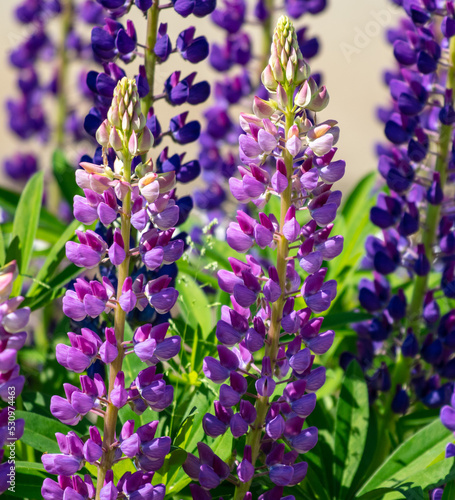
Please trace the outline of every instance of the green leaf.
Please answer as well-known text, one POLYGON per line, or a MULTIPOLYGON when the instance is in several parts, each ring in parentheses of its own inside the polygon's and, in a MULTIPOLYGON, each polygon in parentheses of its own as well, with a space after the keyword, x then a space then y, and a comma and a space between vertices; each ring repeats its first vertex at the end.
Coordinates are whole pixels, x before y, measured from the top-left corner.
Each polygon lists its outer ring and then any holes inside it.
POLYGON ((446 484, 444 488, 444 492, 441 500, 453 500, 455 497, 455 480, 452 480, 446 484))
POLYGON ((66 201, 67 201, 71 207, 73 203, 73 197, 78 194, 82 194, 82 190, 77 186, 75 179, 75 169, 67 160, 63 151, 58 149, 56 149, 53 154, 52 159, 53 174, 66 201))
MULTIPOLYGON (((34 241, 38 226, 43 194, 43 172, 38 172, 30 179, 21 195, 14 218, 12 237, 12 241, 15 243, 8 253, 7 260, 17 259, 19 274, 22 275, 27 274, 28 266, 31 258, 34 241)), ((14 295, 19 295, 21 288, 22 282, 20 275, 15 282, 13 290, 14 295)))
MULTIPOLYGON (((0 187, 0 206, 6 211, 13 216, 15 215, 21 194, 0 187)), ((41 207, 40 218, 40 227, 53 231, 56 234, 61 234, 64 230, 66 226, 58 218, 51 214, 45 209, 41 207)))
POLYGON ((357 219, 359 212, 363 211, 365 207, 365 202, 370 202, 372 199, 371 193, 375 184, 377 176, 376 172, 371 172, 361 179, 360 181, 344 201, 341 213, 348 222, 357 219))
POLYGON ((367 437, 369 417, 369 409, 368 392, 363 372, 356 361, 352 361, 349 365, 344 379, 337 405, 335 431, 334 458, 334 466, 335 488, 339 490, 336 498, 341 500, 346 497, 360 463, 367 437))
POLYGON ((407 498, 401 493, 397 492, 391 488, 379 488, 381 489, 376 489, 363 495, 360 497, 355 497, 361 500, 398 500, 407 498))
POLYGON ((204 338, 208 337, 214 326, 214 322, 211 307, 206 295, 195 280, 187 274, 180 272, 178 276, 176 288, 179 292, 179 296, 178 303, 181 308, 181 313, 187 323, 196 331, 199 324, 204 338))
POLYGON ((6 255, 5 244, 3 234, 3 232, 0 225, 0 267, 4 266, 4 265, 6 262, 6 255))
POLYGON ((55 453, 59 453, 60 451, 55 438, 55 433, 60 432, 66 434, 74 429, 61 423, 55 419, 49 418, 39 414, 22 411, 16 411, 16 418, 22 418, 25 422, 25 427, 24 434, 20 441, 41 452, 55 453))
POLYGON ((81 269, 73 264, 71 264, 62 270, 62 271, 49 281, 47 288, 42 288, 43 291, 36 294, 32 297, 26 297, 22 304, 23 308, 27 306, 34 310, 44 307, 47 304, 53 301, 64 293, 64 289, 62 287, 64 286, 75 277, 81 273, 81 269))
POLYGON ((176 481, 177 477, 182 469, 182 466, 185 461, 187 456, 187 452, 180 448, 174 448, 171 452, 165 459, 164 463, 160 470, 153 476, 153 484, 158 484, 162 483, 166 485, 166 491, 167 495, 177 493, 187 485, 192 480, 189 478, 183 478, 179 481, 176 481))
POLYGON ((49 252, 45 261, 41 267, 36 277, 27 294, 27 297, 31 297, 35 295, 36 290, 40 287, 39 282, 47 282, 53 275, 59 265, 65 256, 65 244, 74 237, 75 230, 79 227, 80 223, 75 219, 66 229, 49 252))
POLYGON ((358 497, 365 493, 381 487, 391 487, 395 486, 410 476, 421 472, 436 458, 444 451, 447 443, 451 437, 451 432, 446 429, 438 419, 437 419, 402 443, 374 473, 360 491, 358 497))
POLYGON ((455 463, 454 459, 444 459, 407 477, 399 484, 394 488, 405 495, 406 499, 411 500, 426 500, 428 497, 428 492, 433 489, 439 487, 452 480, 455 479, 455 463))

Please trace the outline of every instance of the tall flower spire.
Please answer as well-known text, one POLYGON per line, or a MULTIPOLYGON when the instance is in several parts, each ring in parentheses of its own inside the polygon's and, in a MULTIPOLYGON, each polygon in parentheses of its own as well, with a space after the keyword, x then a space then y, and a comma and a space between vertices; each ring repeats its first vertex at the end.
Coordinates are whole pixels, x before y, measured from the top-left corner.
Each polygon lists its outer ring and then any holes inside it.
POLYGON ((310 110, 324 108, 329 101, 325 88, 319 88, 309 76, 310 69, 301 54, 293 25, 287 17, 281 16, 275 29, 269 62, 262 75, 263 82, 271 95, 269 100, 254 99, 253 114, 241 114, 240 123, 245 133, 239 137, 240 155, 245 165, 238 167, 242 179, 231 177, 230 184, 232 195, 242 203, 252 201, 260 211, 256 219, 241 211, 237 211, 237 221, 230 224, 226 233, 228 244, 239 253, 247 253, 245 261, 230 257, 231 271, 223 270, 218 273, 219 288, 231 295, 232 308, 224 306, 216 330, 219 359, 206 357, 203 368, 207 378, 221 385, 219 399, 215 403, 215 414, 206 414, 203 420, 204 431, 213 438, 230 430, 236 439, 246 435, 246 444, 242 455, 237 447, 236 474, 230 474, 215 455, 208 464, 205 449, 199 449, 200 458, 190 455, 184 467, 189 476, 201 484, 192 486, 193 498, 202 498, 201 491, 209 491, 226 478, 236 485, 234 500, 252 499, 251 486, 255 475, 267 473, 275 486, 272 491, 277 498, 282 496, 283 487, 297 484, 306 476, 306 462, 295 463, 299 454, 307 452, 317 443, 318 432, 316 427, 303 428, 304 420, 315 408, 317 391, 325 382, 325 368, 316 365, 315 355, 326 353, 334 339, 334 331, 320 332, 323 318, 311 316, 328 309, 336 294, 336 283, 332 280, 325 281, 326 271, 322 263, 335 257, 342 251, 343 237, 330 235, 341 198, 341 192, 331 190, 332 183, 344 176, 344 161, 332 161, 339 132, 334 121, 316 122, 310 110), (274 249, 274 260, 266 270, 250 251, 255 247, 274 249), (280 199, 280 213, 266 213, 267 204, 273 195, 280 199), (262 166, 269 157, 276 165, 272 176, 262 166), (300 273, 296 271, 296 260, 305 277, 302 285, 300 273), (293 451, 285 453, 285 442, 293 451), (279 389, 279 384, 286 384, 283 392, 279 389))
MULTIPOLYGON (((434 2, 411 2, 402 4, 406 15, 398 28, 387 33, 398 65, 396 72, 385 75, 393 101, 391 109, 381 109, 379 115, 385 126, 385 134, 389 142, 379 147, 379 172, 386 182, 389 191, 380 193, 376 205, 371 210, 370 219, 378 229, 377 234, 369 236, 366 241, 363 268, 373 270, 373 279, 362 279, 359 285, 359 297, 362 307, 372 314, 372 318, 354 326, 358 334, 358 358, 365 370, 375 370, 369 378, 370 394, 373 401, 379 392, 391 390, 385 404, 396 413, 406 413, 413 395, 428 407, 439 407, 450 400, 455 372, 453 325, 455 310, 450 307, 455 279, 453 260, 455 249, 454 244, 453 203, 454 131, 455 117, 453 101, 455 50, 453 2, 443 2, 438 8, 434 2), (390 355, 396 361, 391 374, 385 364, 374 363, 375 353, 390 355)), ((344 354, 342 365, 348 364, 353 354, 344 354)))
POLYGON ((66 425, 75 425, 89 412, 104 419, 103 437, 95 426, 91 427, 89 437, 85 442, 71 431, 67 436, 56 434, 62 454, 44 454, 42 460, 46 471, 59 476, 58 482, 46 478, 42 488, 43 499, 53 499, 68 487, 78 494, 90 493, 83 498, 116 498, 122 491, 127 497, 134 493, 145 498, 164 498, 165 486, 150 484, 153 473, 161 467, 170 449, 170 437, 155 437, 158 421, 149 422, 134 430, 134 420, 124 422, 120 435, 116 434, 118 411, 127 404, 139 415, 149 408, 159 413, 173 402, 173 388, 165 383, 162 373, 156 373, 156 365, 173 357, 180 351, 180 336, 168 336, 169 322, 140 324, 130 339, 124 337, 128 314, 150 307, 158 314, 167 314, 177 302, 178 293, 171 285, 172 278, 163 272, 155 279, 147 280, 148 271, 162 270, 164 264, 174 263, 183 254, 183 241, 171 239, 180 212, 170 194, 175 182, 175 172, 156 174, 151 158, 146 159, 154 140, 142 112, 136 82, 125 77, 116 84, 111 105, 96 135, 103 149, 104 165, 81 162, 83 169, 77 172, 77 181, 85 196, 74 196, 74 215, 81 223, 90 224, 97 220, 110 229, 111 236, 89 230, 76 232, 80 243, 68 242, 66 248, 67 258, 79 267, 95 268, 103 261, 110 261, 112 281, 105 276, 101 281, 77 279, 73 290, 68 290, 63 299, 63 311, 75 322, 83 321, 86 317, 96 318, 103 313, 109 315, 108 325, 104 330, 104 339, 91 329, 82 327, 80 333, 68 332, 71 345, 59 344, 56 349, 57 361, 67 369, 79 373, 88 370, 93 363, 101 361, 109 374, 106 383, 97 371, 92 378, 86 374, 80 377, 81 389, 69 384, 64 385, 66 397, 52 396, 51 413, 66 425), (122 368, 125 355, 135 355, 150 366, 141 370, 133 380, 128 379, 122 368), (127 471, 115 485, 112 468, 123 457, 133 460, 138 471, 133 474, 127 471), (87 475, 84 483, 76 473, 86 462, 97 466, 97 485, 87 475), (139 234, 138 248, 130 248, 133 227, 139 234), (108 162, 108 153, 114 150, 116 157, 111 170, 108 162), (136 169, 132 171, 132 160, 142 154, 145 162, 137 162, 136 169), (145 273, 129 274, 138 262, 145 273))

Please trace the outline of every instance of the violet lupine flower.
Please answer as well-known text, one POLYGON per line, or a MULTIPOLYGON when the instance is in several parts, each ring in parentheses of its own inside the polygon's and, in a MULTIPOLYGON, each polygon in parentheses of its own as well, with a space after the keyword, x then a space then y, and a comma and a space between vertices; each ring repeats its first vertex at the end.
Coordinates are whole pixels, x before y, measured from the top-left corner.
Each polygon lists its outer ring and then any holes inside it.
MULTIPOLYGON (((298 484, 306 476, 307 464, 297 460, 299 454, 307 452, 317 444, 318 428, 303 426, 316 404, 316 391, 325 383, 325 368, 315 365, 315 355, 323 354, 332 346, 334 331, 322 331, 323 317, 312 316, 328 309, 336 294, 336 282, 325 279, 327 269, 322 266, 324 261, 334 259, 342 250, 343 238, 330 235, 341 195, 332 189, 332 183, 344 174, 344 162, 333 161, 338 133, 334 120, 316 124, 310 111, 323 109, 329 101, 325 88, 318 89, 300 52, 294 27, 286 16, 279 19, 274 35, 269 63, 262 75, 263 83, 275 99, 255 101, 255 114, 242 114, 239 121, 246 134, 239 137, 240 154, 246 166, 238 166, 241 178, 230 178, 232 196, 243 203, 252 201, 260 211, 257 219, 238 210, 237 221, 227 228, 227 240, 232 249, 246 254, 246 262, 233 258, 229 259, 232 271, 223 270, 217 275, 220 288, 231 295, 232 307, 223 306, 216 330, 219 358, 207 357, 202 365, 205 375, 215 383, 221 384, 219 398, 214 404, 215 414, 205 414, 202 427, 209 436, 215 437, 230 431, 236 439, 245 436, 246 445, 236 464, 237 469, 228 477, 236 486, 235 499, 251 498, 250 488, 256 468, 267 471, 275 489, 259 498, 281 498, 282 487, 298 484), (267 268, 247 252, 255 246, 276 250, 276 260, 267 268), (267 203, 272 194, 281 198, 281 214, 267 212, 267 203), (294 306, 297 295, 303 297, 307 307, 297 310, 294 306), (272 176, 263 166, 268 159, 277 165, 272 176), (247 391, 249 378, 254 382, 254 400, 247 391), (284 390, 274 397, 278 383, 286 383, 284 390), (295 267, 300 265, 306 276, 303 280, 295 267), (286 453, 284 441, 292 450, 286 453), (259 465, 259 454, 264 458, 259 465)), ((229 475, 229 469, 205 445, 199 444, 199 459, 190 455, 185 465, 186 473, 201 485, 193 487, 193 498, 211 498, 210 491, 229 475)))
MULTIPOLYGON (((190 26, 179 33, 175 41, 167 34, 167 24, 156 22, 156 41, 154 47, 148 47, 150 41, 145 41, 144 65, 140 65, 135 78, 139 95, 142 99, 143 112, 147 119, 147 127, 152 133, 154 147, 159 146, 165 136, 169 136, 177 144, 185 145, 198 140, 201 128, 199 122, 191 119, 187 110, 172 117, 166 127, 162 126, 154 111, 153 104, 160 99, 165 99, 171 106, 179 106, 185 104, 196 105, 206 101, 210 93, 210 86, 205 80, 199 81, 196 71, 184 76, 179 70, 174 72, 165 80, 161 93, 157 93, 156 85, 153 76, 158 72, 154 69, 178 52, 183 59, 193 64, 197 64, 208 57, 209 47, 206 38, 197 34, 195 28, 190 26)), ((106 117, 115 86, 127 73, 115 62, 131 63, 142 50, 137 42, 136 31, 131 20, 121 23, 120 19, 132 9, 132 2, 128 3, 112 0, 98 0, 101 5, 108 10, 111 18, 105 20, 104 26, 94 28, 92 32, 92 47, 96 58, 103 61, 104 72, 90 71, 87 75, 87 86, 95 99, 95 104, 85 119, 84 128, 93 137, 106 117)), ((168 156, 168 147, 165 147, 157 159, 155 172, 159 174, 174 172, 177 182, 187 183, 193 180, 200 174, 201 168, 198 160, 183 161, 184 154, 168 156)), ((184 17, 193 14, 198 17, 203 17, 211 13, 215 7, 215 0, 184 1, 176 0, 164 8, 171 8, 184 17)), ((174 190, 169 196, 174 200, 175 207, 167 212, 164 218, 169 227, 179 226, 185 221, 193 207, 193 202, 190 196, 179 198, 174 190), (176 221, 169 219, 178 216, 176 221)), ((148 16, 159 16, 161 9, 156 2, 152 4, 151 0, 137 0, 134 5, 148 16)), ((157 184, 149 179, 140 182, 139 188, 146 181, 147 185, 146 192, 153 191, 157 184)), ((139 206, 138 213, 133 216, 137 219, 142 217, 143 212, 139 206)), ((159 214, 156 219, 163 218, 159 214)))
MULTIPOLYGON (((142 111, 136 81, 125 77, 116 85, 111 107, 95 135, 103 148, 104 165, 82 162, 75 179, 84 192, 84 196, 74 196, 74 215, 81 223, 90 224, 97 220, 110 231, 77 231, 79 242, 67 242, 67 258, 80 267, 97 269, 101 262, 110 261, 111 275, 89 281, 79 277, 63 298, 63 311, 74 321, 87 321, 85 317, 96 318, 103 313, 113 316, 102 333, 83 326, 79 332, 68 332, 70 345, 58 344, 56 350, 57 361, 66 368, 77 373, 88 372, 94 363, 109 365, 110 380, 105 382, 100 374, 80 375, 80 388, 64 383, 64 395, 51 397, 51 413, 64 424, 74 426, 86 415, 91 414, 103 417, 105 425, 102 439, 97 427, 91 427, 89 439, 83 440, 74 432, 56 435, 61 454, 43 454, 42 461, 46 471, 59 476, 58 482, 48 479, 43 483, 42 496, 48 500, 59 497, 61 490, 78 498, 117 498, 119 494, 131 498, 165 498, 165 485, 150 485, 152 474, 162 466, 171 444, 169 437, 155 437, 158 421, 151 422, 134 430, 134 421, 127 421, 118 440, 114 433, 118 410, 128 404, 139 415, 149 408, 157 412, 165 410, 173 401, 173 386, 166 384, 163 373, 157 373, 156 365, 177 355, 182 342, 178 335, 168 335, 169 323, 143 324, 136 329, 132 339, 124 339, 126 315, 151 307, 158 315, 167 315, 177 302, 178 293, 171 284, 173 278, 161 271, 181 257, 184 243, 172 239, 179 216, 179 208, 171 194, 176 178, 174 171, 159 173, 154 171, 151 159, 146 159, 154 141, 142 111), (135 355, 150 366, 139 372, 134 380, 127 380, 121 367, 125 355, 135 355), (111 467, 123 457, 130 457, 138 470, 136 474, 125 473, 115 486, 111 467), (98 479, 95 487, 87 477, 84 482, 77 474, 86 462, 98 466, 98 479), (130 248, 131 226, 138 231, 138 247, 130 248), (137 264, 144 272, 129 276, 130 264, 137 264), (132 172, 132 159, 144 155, 144 162, 136 161, 136 169, 132 172), (109 167, 108 150, 115 153, 115 161, 109 167), (157 273, 153 279, 148 280, 146 275, 151 272, 157 273)), ((5 322, 13 320, 5 312, 5 322)))
MULTIPOLYGON (((370 219, 379 231, 367 238, 362 268, 373 270, 372 279, 363 279, 359 284, 359 300, 362 307, 372 315, 371 319, 354 325, 358 338, 357 358, 364 369, 374 373, 368 378, 371 401, 377 397, 378 392, 391 390, 391 409, 397 413, 406 413, 412 395, 429 407, 439 407, 449 401, 455 375, 455 343, 453 339, 453 321, 455 310, 449 307, 446 298, 453 298, 454 271, 453 256, 455 251, 453 206, 450 200, 454 164, 453 149, 453 82, 442 64, 445 59, 442 49, 448 48, 452 32, 447 26, 452 22, 453 2, 448 2, 436 12, 430 2, 409 1, 402 5, 407 15, 402 21, 399 28, 388 32, 388 38, 399 66, 392 72, 388 72, 385 77, 393 100, 391 108, 379 110, 379 117, 385 124, 385 134, 389 142, 378 147, 378 169, 390 193, 380 193, 370 213, 370 219), (378 352, 386 353, 397 361, 396 373, 389 374, 386 366, 374 364, 374 355, 378 352), (400 276, 392 291, 389 277, 393 275, 400 276), (439 41, 439 29, 443 27, 444 37, 439 41)), ((346 353, 340 361, 344 367, 354 354, 346 353)))
POLYGON ((17 275, 17 268, 16 261, 12 261, 0 269, 0 399, 8 405, 0 410, 0 495, 9 488, 10 482, 15 479, 11 475, 11 465, 8 461, 9 455, 5 456, 4 446, 13 445, 15 441, 22 437, 24 430, 24 419, 15 419, 14 428, 8 423, 14 415, 14 402, 23 390, 25 379, 20 373, 20 368, 17 362, 17 353, 25 343, 28 334, 23 330, 29 322, 30 311, 28 307, 20 308, 23 297, 10 297, 15 279, 17 275), (2 464, 3 458, 8 459, 2 464))
MULTIPOLYGON (((221 206, 227 197, 228 188, 227 183, 234 173, 238 161, 237 142, 238 136, 241 131, 229 110, 230 106, 238 103, 245 97, 257 92, 259 97, 254 98, 260 102, 260 97, 266 97, 267 91, 260 83, 255 71, 251 67, 255 58, 265 62, 268 58, 268 53, 253 54, 253 49, 249 35, 244 25, 248 14, 248 6, 244 0, 225 0, 214 10, 211 20, 225 32, 225 38, 221 44, 216 42, 212 43, 209 61, 212 67, 223 74, 223 78, 215 82, 214 93, 215 103, 205 111, 206 125, 199 138, 200 147, 199 160, 202 169, 205 186, 195 192, 194 196, 196 205, 208 214, 209 218, 223 218, 221 206), (234 67, 240 67, 236 74, 226 74, 234 67)), ((285 8, 291 17, 298 18, 305 14, 317 14, 326 7, 326 1, 313 1, 307 2, 286 2, 285 8)), ((271 40, 272 34, 271 13, 263 1, 259 0, 250 14, 263 26, 263 40, 271 40)), ((307 28, 303 27, 297 31, 297 40, 303 56, 307 61, 317 54, 319 47, 318 38, 307 36, 307 28)), ((259 45, 268 51, 268 43, 263 43, 259 45)), ((273 169, 273 165, 265 164, 266 169, 273 169)), ((315 79, 319 82, 319 76, 315 75, 315 79)))
MULTIPOLYGON (((72 142, 79 143, 90 139, 83 131, 83 120, 78 111, 81 100, 88 97, 85 84, 80 89, 80 98, 76 103, 67 99, 66 78, 68 66, 76 61, 93 59, 90 43, 78 31, 78 22, 89 25, 102 23, 106 12, 95 0, 82 0, 75 2, 60 2, 60 0, 24 0, 15 8, 15 16, 18 22, 27 27, 27 37, 11 51, 9 58, 12 66, 18 71, 17 82, 18 96, 8 99, 6 105, 9 128, 22 140, 36 138, 45 143, 55 140, 57 147, 62 148, 69 137, 72 142), (45 102, 48 98, 54 99, 61 110, 58 119, 47 115, 45 102), (57 22, 62 25, 64 40, 56 40, 49 26, 57 22), (40 64, 43 60, 52 70, 50 78, 40 70, 40 64)), ((14 180, 26 181, 38 169, 38 157, 33 153, 17 153, 4 161, 4 172, 14 180)))

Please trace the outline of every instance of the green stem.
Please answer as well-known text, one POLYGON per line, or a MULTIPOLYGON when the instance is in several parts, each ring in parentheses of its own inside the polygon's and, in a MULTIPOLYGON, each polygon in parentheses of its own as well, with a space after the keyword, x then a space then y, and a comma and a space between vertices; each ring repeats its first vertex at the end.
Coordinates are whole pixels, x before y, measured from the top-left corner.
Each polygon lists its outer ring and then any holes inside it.
POLYGON ((67 39, 72 27, 73 22, 74 6, 72 0, 64 0, 62 3, 62 11, 61 38, 58 50, 58 58, 59 62, 57 80, 57 106, 56 141, 57 148, 62 148, 65 140, 65 124, 68 112, 66 83, 68 70, 69 60, 67 49, 67 39))
POLYGON ((147 31, 146 38, 145 61, 145 67, 147 79, 149 86, 149 94, 142 99, 142 111, 145 117, 146 117, 151 106, 153 106, 154 98, 155 68, 156 70, 157 57, 154 51, 155 43, 156 45, 158 26, 158 21, 160 9, 159 8, 159 0, 153 0, 153 2, 147 13, 147 31))
MULTIPOLYGON (((65 127, 68 111, 67 95, 68 97, 67 82, 69 60, 67 48, 67 40, 73 24, 74 7, 73 0, 64 0, 62 3, 61 26, 61 31, 58 49, 57 86, 56 119, 54 137, 56 149, 63 149, 65 142, 65 127)), ((55 178, 51 171, 49 175, 47 188, 48 196, 47 206, 50 212, 57 215, 59 211, 59 205, 61 198, 61 191, 55 178)))
MULTIPOLYGON (((424 300, 428 287, 428 275, 424 276, 418 276, 414 281, 414 287, 409 309, 408 311, 409 325, 417 336, 420 334, 419 325, 424 300)), ((422 242, 425 248, 426 255, 431 263, 433 260, 433 248, 438 224, 440 219, 441 205, 429 205, 424 228, 422 234, 422 242)), ((452 125, 441 125, 439 137, 439 143, 438 154, 434 171, 439 172, 440 176, 441 187, 444 188, 447 177, 447 158, 451 147, 452 125)), ((455 85, 455 39, 452 38, 450 44, 450 65, 447 76, 446 89, 454 89, 455 85)))
MULTIPOLYGON (((284 236, 280 236, 277 247, 277 262, 276 266, 282 293, 280 297, 272 306, 271 320, 270 327, 267 334, 267 341, 265 349, 265 356, 270 357, 273 374, 276 363, 281 329, 281 322, 284 305, 286 300, 285 296, 286 292, 286 270, 287 258, 289 254, 288 242, 284 236)), ((255 405, 257 417, 247 437, 246 444, 252 447, 252 464, 255 465, 259 455, 262 433, 265 420, 269 407, 269 398, 264 396, 258 398, 255 405)), ((284 153, 284 159, 286 166, 288 182, 288 186, 281 196, 280 217, 280 227, 284 227, 284 220, 287 212, 291 205, 291 200, 293 165, 293 156, 286 150, 284 153)), ((292 111, 293 105, 293 92, 289 92, 289 100, 286 112, 285 137, 287 137, 288 133, 294 122, 295 115, 292 111)), ((235 488, 234 500, 243 500, 244 496, 250 490, 252 479, 247 483, 241 483, 235 488)))
MULTIPOLYGON (((96 500, 100 500, 100 492, 103 486, 107 471, 111 469, 114 461, 115 450, 111 446, 115 441, 115 435, 118 413, 118 408, 109 401, 106 411, 106 415, 104 421, 103 446, 103 453, 98 471, 96 494, 96 500)), ((131 213, 131 194, 130 190, 123 201, 123 210, 121 216, 121 232, 127 257, 118 268, 117 300, 119 300, 122 293, 122 288, 125 281, 129 274, 129 265, 130 259, 128 255, 131 229, 130 219, 131 213)), ((110 395, 113 389, 116 376, 121 371, 124 355, 124 350, 121 344, 124 339, 126 315, 118 303, 115 310, 114 322, 114 326, 118 350, 118 357, 110 364, 109 371, 109 384, 108 393, 110 401, 110 395)), ((124 153, 124 180, 129 183, 131 179, 131 157, 127 150, 124 153)))

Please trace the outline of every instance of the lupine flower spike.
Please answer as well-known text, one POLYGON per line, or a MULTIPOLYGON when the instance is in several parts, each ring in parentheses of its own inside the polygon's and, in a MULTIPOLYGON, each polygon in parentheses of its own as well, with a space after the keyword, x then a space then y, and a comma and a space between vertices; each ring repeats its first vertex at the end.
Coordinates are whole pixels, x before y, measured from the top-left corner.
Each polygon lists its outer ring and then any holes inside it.
POLYGON ((61 344, 56 348, 57 360, 65 368, 81 374, 98 360, 105 364, 109 375, 107 384, 97 372, 94 376, 80 375, 81 388, 64 383, 65 397, 53 396, 51 400, 51 413, 66 425, 75 425, 88 413, 104 418, 104 430, 102 435, 95 426, 90 427, 90 436, 84 441, 76 433, 56 434, 61 454, 44 454, 42 460, 46 471, 59 476, 57 482, 46 478, 42 488, 42 496, 47 500, 66 497, 69 488, 75 498, 115 499, 119 496, 164 499, 165 485, 151 485, 152 474, 160 468, 170 449, 170 437, 155 437, 158 421, 149 422, 135 429, 133 419, 124 423, 120 435, 116 434, 118 411, 127 404, 139 415, 149 408, 159 413, 173 402, 173 389, 156 370, 156 365, 175 356, 180 350, 180 336, 166 336, 170 324, 144 324, 137 328, 132 339, 125 339, 126 314, 151 306, 157 314, 167 314, 176 303, 178 292, 170 286, 171 278, 164 273, 148 282, 143 274, 130 277, 130 261, 138 258, 147 269, 155 270, 175 261, 183 254, 183 242, 171 240, 173 228, 179 217, 179 209, 169 194, 175 183, 175 172, 156 174, 151 159, 145 160, 154 140, 142 112, 136 82, 125 77, 115 87, 111 107, 95 136, 103 148, 105 162, 102 166, 83 162, 76 175, 78 184, 84 191, 84 196, 74 196, 74 215, 81 223, 90 224, 98 219, 112 230, 112 241, 109 245, 101 235, 90 230, 77 233, 80 243, 68 242, 66 247, 68 259, 80 267, 94 268, 103 260, 108 259, 114 267, 115 286, 106 276, 101 281, 79 278, 63 299, 63 310, 74 322, 97 317, 103 313, 113 313, 112 325, 105 328, 103 338, 89 328, 82 328, 79 334, 68 332, 70 346, 61 344), (138 373, 134 380, 126 380, 122 367, 125 355, 135 355, 150 365, 138 373), (115 485, 111 467, 124 458, 132 459, 138 471, 133 474, 127 471, 115 485), (98 469, 97 485, 93 485, 88 475, 83 481, 77 473, 86 463, 94 464, 98 469), (137 249, 130 249, 132 227, 139 231, 140 245, 137 249), (114 171, 107 165, 108 150, 115 150, 114 171), (144 155, 144 162, 137 162, 136 170, 132 171, 132 159, 139 155, 144 155))
POLYGON ((200 442, 198 458, 190 454, 184 467, 188 475, 201 484, 192 486, 194 499, 211 497, 209 491, 227 478, 236 485, 234 500, 251 499, 251 488, 256 476, 267 473, 275 487, 262 498, 282 498, 283 487, 298 484, 307 474, 307 462, 298 462, 298 457, 315 446, 318 439, 317 427, 304 427, 305 420, 315 408, 317 391, 325 382, 325 368, 316 364, 315 356, 326 352, 334 341, 334 331, 321 331, 323 318, 312 316, 328 309, 336 294, 336 281, 324 279, 327 271, 322 262, 335 258, 342 251, 343 237, 330 235, 341 197, 340 191, 332 191, 332 183, 344 176, 344 161, 333 161, 339 132, 333 119, 317 124, 312 112, 327 107, 328 95, 325 89, 319 89, 310 75, 310 68, 301 55, 293 25, 284 15, 279 20, 274 33, 269 63, 262 74, 262 80, 271 95, 269 100, 254 99, 253 114, 241 114, 240 123, 245 133, 239 137, 240 155, 246 165, 238 167, 241 178, 230 178, 231 193, 240 203, 252 201, 259 211, 257 219, 238 210, 236 223, 232 222, 227 229, 227 242, 237 252, 246 254, 246 261, 230 257, 231 271, 218 271, 219 288, 231 295, 232 307, 224 306, 216 330, 219 358, 206 357, 203 364, 204 374, 220 386, 219 399, 214 403, 215 414, 205 414, 203 425, 205 432, 213 438, 230 431, 236 439, 245 436, 246 442, 244 449, 237 448, 236 465, 231 469, 200 442), (275 250, 275 261, 266 270, 252 252, 255 246, 275 250), (267 203, 273 195, 280 198, 280 214, 267 213, 267 203), (262 167, 268 157, 277 165, 272 175, 262 167), (277 390, 280 384, 286 384, 283 392, 277 390))
MULTIPOLYGON (((379 230, 366 239, 366 254, 361 267, 374 271, 371 279, 362 279, 359 284, 359 298, 361 306, 372 314, 372 319, 354 325, 358 335, 358 360, 367 372, 371 402, 383 391, 391 391, 385 404, 398 414, 405 414, 412 400, 417 399, 430 408, 440 407, 450 401, 455 373, 454 309, 449 305, 454 297, 455 273, 455 236, 453 210, 454 131, 455 117, 453 105, 455 42, 453 30, 453 2, 441 2, 442 7, 435 10, 435 3, 410 1, 402 4, 407 17, 401 20, 400 28, 387 32, 398 65, 396 72, 385 74, 393 100, 391 109, 380 109, 379 116, 385 124, 385 134, 389 142, 378 147, 379 159, 378 169, 390 192, 379 194, 376 205, 371 209, 370 219, 379 230), (395 368, 390 375, 385 363, 374 365, 374 356, 388 354, 395 359, 395 368), (391 276, 397 291, 392 293, 391 276)), ((346 353, 340 361, 344 367, 354 354, 346 353)))

